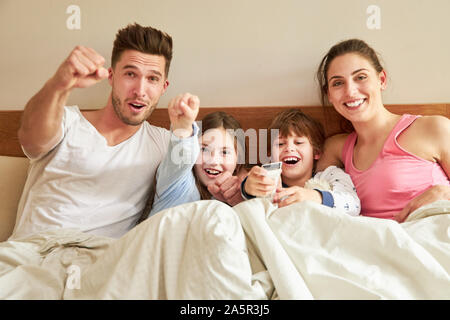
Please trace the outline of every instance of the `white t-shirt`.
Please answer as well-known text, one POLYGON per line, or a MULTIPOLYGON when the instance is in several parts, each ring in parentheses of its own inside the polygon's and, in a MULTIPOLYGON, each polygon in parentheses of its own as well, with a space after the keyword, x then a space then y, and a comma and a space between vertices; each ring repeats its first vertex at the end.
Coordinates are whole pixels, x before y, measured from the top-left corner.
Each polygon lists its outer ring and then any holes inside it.
POLYGON ((63 139, 49 153, 36 159, 31 159, 28 177, 19 204, 15 227, 10 240, 53 228, 74 228, 93 234, 118 238, 131 229, 138 219, 146 203, 150 188, 154 186, 154 178, 157 167, 166 154, 171 133, 166 129, 153 126, 145 121, 138 131, 130 138, 115 146, 108 146, 105 138, 82 115, 78 107, 66 107, 62 123, 63 139))

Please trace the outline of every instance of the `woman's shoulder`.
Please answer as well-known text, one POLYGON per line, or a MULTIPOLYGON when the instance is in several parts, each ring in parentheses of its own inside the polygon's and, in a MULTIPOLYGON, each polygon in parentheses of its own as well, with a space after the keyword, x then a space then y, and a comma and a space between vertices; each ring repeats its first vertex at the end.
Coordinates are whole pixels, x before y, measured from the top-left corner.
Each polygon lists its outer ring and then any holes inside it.
POLYGON ((350 134, 348 133, 339 133, 341 134, 336 134, 327 138, 324 145, 324 152, 331 152, 334 154, 341 153, 345 143, 350 134))
POLYGON ((432 161, 435 159, 441 159, 442 155, 442 152, 448 150, 448 138, 450 135, 450 120, 444 116, 434 115, 429 116, 422 116, 417 118, 398 139, 398 143, 406 150, 422 158, 432 161))
POLYGON ((328 143, 335 142, 333 143, 340 142, 344 142, 351 133, 339 133, 334 135, 333 135, 327 138, 325 143, 327 144, 328 143))
POLYGON ((440 115, 429 115, 427 116, 421 116, 417 118, 415 122, 420 125, 423 126, 427 127, 444 126, 449 126, 450 124, 450 119, 444 116, 440 115))
POLYGON ((325 142, 323 152, 317 164, 317 171, 321 171, 325 170, 328 166, 334 165, 338 167, 343 167, 342 158, 342 152, 345 143, 349 135, 348 133, 341 133, 328 137, 325 142))
POLYGON ((418 117, 414 122, 414 124, 411 128, 417 136, 426 137, 430 138, 435 137, 439 138, 444 136, 447 137, 449 136, 445 134, 450 132, 450 119, 444 116, 438 115, 432 115, 428 116, 424 116, 418 117))

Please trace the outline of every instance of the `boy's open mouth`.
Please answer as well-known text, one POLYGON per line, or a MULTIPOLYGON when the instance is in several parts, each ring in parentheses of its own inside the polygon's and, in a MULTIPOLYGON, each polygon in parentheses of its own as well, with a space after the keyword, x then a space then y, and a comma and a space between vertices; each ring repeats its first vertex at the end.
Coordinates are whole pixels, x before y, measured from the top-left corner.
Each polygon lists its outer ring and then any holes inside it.
POLYGON ((285 164, 290 165, 294 165, 300 161, 300 158, 293 156, 288 156, 290 157, 283 158, 282 161, 285 164))

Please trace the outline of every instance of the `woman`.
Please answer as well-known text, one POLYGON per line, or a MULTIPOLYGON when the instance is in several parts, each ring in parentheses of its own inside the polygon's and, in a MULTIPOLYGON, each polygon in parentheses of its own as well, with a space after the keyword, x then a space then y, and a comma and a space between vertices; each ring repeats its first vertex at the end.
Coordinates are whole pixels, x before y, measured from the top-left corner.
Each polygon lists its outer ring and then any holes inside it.
POLYGON ((443 199, 450 200, 450 150, 448 140, 450 136, 450 120, 441 116, 429 116, 399 115, 389 112, 383 105, 381 93, 386 87, 387 83, 386 73, 373 49, 361 40, 353 39, 339 43, 332 47, 322 60, 317 73, 320 86, 323 106, 330 102, 338 112, 353 125, 354 131, 350 134, 342 134, 331 137, 326 141, 324 154, 319 161, 317 170, 320 171, 331 165, 344 166, 346 171, 352 178, 361 202, 361 214, 366 216, 391 219, 401 222, 414 210, 426 204, 443 199))

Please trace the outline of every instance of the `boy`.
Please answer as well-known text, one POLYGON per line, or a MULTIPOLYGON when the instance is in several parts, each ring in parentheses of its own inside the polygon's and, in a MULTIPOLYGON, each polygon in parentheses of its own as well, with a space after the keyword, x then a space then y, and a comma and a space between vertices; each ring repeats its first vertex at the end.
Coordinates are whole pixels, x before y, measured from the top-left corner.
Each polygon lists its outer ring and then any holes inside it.
MULTIPOLYGON (((323 126, 317 121, 296 109, 281 112, 274 120, 268 129, 278 129, 279 133, 272 145, 272 152, 271 157, 273 162, 282 161, 281 177, 282 187, 276 188, 276 192, 273 196, 273 202, 278 204, 278 207, 283 207, 293 203, 308 200, 317 202, 330 207, 340 209, 350 215, 357 216, 360 212, 360 202, 350 177, 342 169, 332 166, 321 172, 315 174, 315 166, 322 153, 325 136, 323 126)), ((246 199, 268 196, 274 192, 276 181, 267 176, 267 170, 261 167, 255 166, 250 171, 248 177, 241 183, 242 196, 246 199)))

